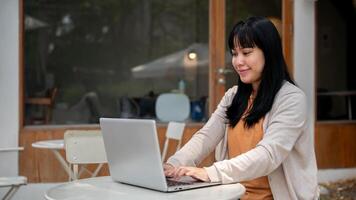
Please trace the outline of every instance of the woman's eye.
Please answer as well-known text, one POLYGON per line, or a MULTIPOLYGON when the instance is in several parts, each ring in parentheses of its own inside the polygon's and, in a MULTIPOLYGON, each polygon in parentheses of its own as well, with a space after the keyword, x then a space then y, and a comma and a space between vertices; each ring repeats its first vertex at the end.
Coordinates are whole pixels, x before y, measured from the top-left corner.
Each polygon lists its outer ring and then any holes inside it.
POLYGON ((243 52, 244 55, 248 55, 252 53, 251 51, 246 51, 248 52, 243 52))

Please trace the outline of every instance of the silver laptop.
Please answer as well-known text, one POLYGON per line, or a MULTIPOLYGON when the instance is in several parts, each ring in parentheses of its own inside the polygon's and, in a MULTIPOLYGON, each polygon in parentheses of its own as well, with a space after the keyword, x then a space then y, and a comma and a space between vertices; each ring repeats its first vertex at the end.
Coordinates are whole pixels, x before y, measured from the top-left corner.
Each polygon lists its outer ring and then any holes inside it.
POLYGON ((166 192, 171 192, 195 188, 216 185, 221 183, 207 183, 199 181, 189 177, 183 177, 182 180, 174 181, 167 179, 164 174, 161 158, 159 144, 156 129, 155 120, 133 119, 100 118, 100 125, 102 132, 106 152, 109 166, 110 173, 114 181, 166 192))

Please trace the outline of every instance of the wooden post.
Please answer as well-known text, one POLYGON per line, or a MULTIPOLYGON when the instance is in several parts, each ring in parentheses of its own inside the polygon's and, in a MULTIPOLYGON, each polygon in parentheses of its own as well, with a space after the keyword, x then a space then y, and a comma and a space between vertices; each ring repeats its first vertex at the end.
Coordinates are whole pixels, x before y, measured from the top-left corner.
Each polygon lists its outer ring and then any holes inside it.
POLYGON ((225 84, 219 83, 219 79, 225 79, 224 74, 218 74, 218 69, 225 67, 225 40, 226 36, 225 31, 225 0, 210 0, 209 25, 209 116, 215 110, 220 100, 225 92, 225 84))

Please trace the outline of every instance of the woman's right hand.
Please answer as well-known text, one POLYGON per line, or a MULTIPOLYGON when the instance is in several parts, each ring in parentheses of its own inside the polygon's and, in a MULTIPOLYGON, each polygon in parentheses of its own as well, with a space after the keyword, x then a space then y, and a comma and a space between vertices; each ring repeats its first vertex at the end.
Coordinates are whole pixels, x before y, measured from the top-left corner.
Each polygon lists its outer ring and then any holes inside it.
POLYGON ((164 173, 166 177, 173 177, 176 170, 176 168, 172 165, 168 163, 164 163, 163 165, 164 173))

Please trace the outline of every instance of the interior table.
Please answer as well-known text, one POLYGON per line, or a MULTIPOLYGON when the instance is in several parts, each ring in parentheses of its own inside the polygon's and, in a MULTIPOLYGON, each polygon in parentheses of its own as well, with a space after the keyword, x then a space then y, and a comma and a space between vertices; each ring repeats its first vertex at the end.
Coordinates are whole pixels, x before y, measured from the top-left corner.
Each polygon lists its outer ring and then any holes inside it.
MULTIPOLYGON (((52 151, 55 156, 55 157, 59 162, 68 175, 69 179, 69 181, 74 180, 74 171, 73 171, 71 166, 66 160, 60 153, 60 150, 65 150, 64 140, 62 139, 59 139, 55 140, 45 140, 39 141, 32 143, 32 147, 42 149, 47 149, 52 151)), ((86 165, 81 166, 80 172, 79 173, 79 177, 82 173, 82 172, 86 171, 91 174, 91 177, 95 177, 100 170, 103 166, 103 164, 99 164, 96 168, 94 172, 94 173, 88 170, 85 166, 86 165)))
POLYGON ((56 158, 60 163, 63 168, 66 172, 68 174, 69 180, 71 180, 73 176, 73 172, 69 163, 67 163, 64 157, 60 154, 60 150, 64 150, 64 141, 63 139, 60 139, 56 140, 45 140, 39 141, 32 143, 32 147, 37 148, 43 149, 47 149, 52 151, 56 158))

